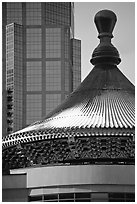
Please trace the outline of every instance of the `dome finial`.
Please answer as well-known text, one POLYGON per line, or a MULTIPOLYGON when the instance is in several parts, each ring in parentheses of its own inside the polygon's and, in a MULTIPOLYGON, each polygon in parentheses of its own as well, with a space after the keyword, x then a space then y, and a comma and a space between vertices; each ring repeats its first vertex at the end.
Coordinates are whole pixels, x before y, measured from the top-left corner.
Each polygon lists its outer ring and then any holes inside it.
POLYGON ((99 33, 98 38, 100 39, 100 43, 94 51, 92 55, 91 63, 94 65, 103 63, 108 64, 119 64, 121 61, 120 57, 119 59, 119 54, 117 50, 111 43, 111 38, 113 37, 112 33, 117 20, 115 13, 109 10, 101 10, 96 14, 94 19, 97 29, 99 33))
POLYGON ((117 20, 117 18, 114 12, 113 12, 109 10, 104 10, 100 11, 95 15, 95 19, 94 19, 97 29, 99 33, 99 36, 98 37, 100 38, 104 36, 110 36, 111 38, 113 37, 112 33, 117 20))

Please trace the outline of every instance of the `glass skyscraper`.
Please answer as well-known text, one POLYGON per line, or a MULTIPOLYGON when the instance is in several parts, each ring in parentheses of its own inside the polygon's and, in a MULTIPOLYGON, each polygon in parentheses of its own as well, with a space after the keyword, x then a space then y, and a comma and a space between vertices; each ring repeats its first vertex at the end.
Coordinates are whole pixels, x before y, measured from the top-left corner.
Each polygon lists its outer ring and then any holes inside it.
POLYGON ((81 41, 74 38, 74 3, 65 2, 43 2, 39 3, 35 2, 3 2, 3 136, 18 130, 44 117, 66 98, 80 83, 81 79, 81 41))

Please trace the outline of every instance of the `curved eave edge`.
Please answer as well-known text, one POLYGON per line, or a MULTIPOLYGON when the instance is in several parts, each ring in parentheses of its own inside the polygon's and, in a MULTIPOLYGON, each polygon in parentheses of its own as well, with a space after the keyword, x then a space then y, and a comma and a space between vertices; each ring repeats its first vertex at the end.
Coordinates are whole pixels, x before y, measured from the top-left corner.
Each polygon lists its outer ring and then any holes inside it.
POLYGON ((135 128, 129 129, 131 128, 125 129, 119 129, 121 128, 115 129, 107 128, 103 129, 103 130, 98 128, 92 129, 86 129, 80 128, 82 129, 77 128, 71 129, 64 129, 64 131, 63 132, 61 128, 56 129, 56 131, 50 130, 52 129, 41 131, 30 131, 20 134, 13 134, 12 137, 4 139, 2 143, 2 148, 7 148, 11 146, 17 145, 23 143, 27 143, 36 141, 40 141, 50 139, 54 139, 76 137, 97 137, 106 136, 122 137, 129 136, 134 137, 135 133, 135 128))

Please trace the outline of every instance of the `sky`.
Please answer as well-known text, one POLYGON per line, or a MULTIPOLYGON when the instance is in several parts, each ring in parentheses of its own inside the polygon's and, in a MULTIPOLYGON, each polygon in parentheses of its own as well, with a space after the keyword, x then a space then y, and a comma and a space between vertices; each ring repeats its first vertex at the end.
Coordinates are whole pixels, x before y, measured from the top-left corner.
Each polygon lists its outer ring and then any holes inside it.
POLYGON ((88 74, 91 70, 92 70, 93 66, 90 62, 91 56, 93 51, 97 46, 99 43, 99 39, 97 38, 98 34, 94 21, 94 17, 97 12, 104 9, 108 9, 113 11, 116 15, 117 16, 117 20, 113 33, 114 38, 112 38, 112 44, 116 47, 119 52, 121 60, 122 60, 118 67, 130 81, 134 84, 135 84, 135 3, 133 2, 75 2, 75 11, 74 9, 75 15, 75 38, 81 40, 81 77, 82 81, 88 74))

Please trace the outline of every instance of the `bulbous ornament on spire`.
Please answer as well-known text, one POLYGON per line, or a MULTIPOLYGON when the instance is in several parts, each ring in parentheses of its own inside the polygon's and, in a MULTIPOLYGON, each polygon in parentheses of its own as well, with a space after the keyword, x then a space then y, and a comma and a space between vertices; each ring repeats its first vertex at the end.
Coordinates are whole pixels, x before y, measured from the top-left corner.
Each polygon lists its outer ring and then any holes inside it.
POLYGON ((93 52, 91 62, 93 65, 102 64, 109 64, 118 65, 121 61, 119 54, 116 48, 112 45, 111 40, 113 37, 112 33, 117 20, 115 13, 109 10, 101 10, 103 11, 99 11, 95 16, 94 21, 96 25, 97 29, 99 33, 98 38, 100 39, 100 43, 97 47, 93 52))

